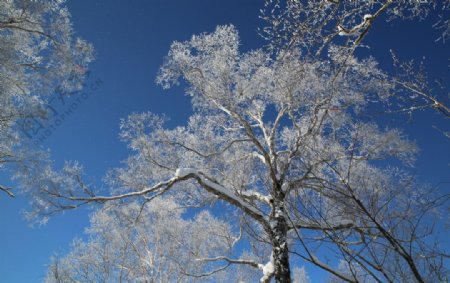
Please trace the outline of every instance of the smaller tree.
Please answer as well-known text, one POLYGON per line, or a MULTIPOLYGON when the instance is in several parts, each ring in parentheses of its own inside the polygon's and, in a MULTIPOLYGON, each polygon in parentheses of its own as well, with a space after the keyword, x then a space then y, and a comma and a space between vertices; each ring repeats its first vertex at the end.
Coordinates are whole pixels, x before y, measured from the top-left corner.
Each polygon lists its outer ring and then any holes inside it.
MULTIPOLYGON (((237 273, 227 275, 223 272, 224 267, 219 265, 214 261, 203 261, 198 259, 214 257, 218 254, 226 254, 236 241, 237 237, 233 235, 227 223, 216 218, 206 211, 201 211, 190 219, 184 219, 186 211, 182 208, 171 198, 165 198, 161 197, 144 206, 134 202, 122 205, 108 205, 93 214, 91 218, 91 224, 87 231, 88 241, 75 240, 72 246, 72 251, 66 256, 62 258, 55 257, 49 268, 46 279, 46 283, 95 282, 191 282, 194 275, 197 277, 196 282, 209 282, 213 280, 219 282, 238 282, 244 275, 242 269, 237 273)), ((255 271, 252 276, 254 281, 255 271)))

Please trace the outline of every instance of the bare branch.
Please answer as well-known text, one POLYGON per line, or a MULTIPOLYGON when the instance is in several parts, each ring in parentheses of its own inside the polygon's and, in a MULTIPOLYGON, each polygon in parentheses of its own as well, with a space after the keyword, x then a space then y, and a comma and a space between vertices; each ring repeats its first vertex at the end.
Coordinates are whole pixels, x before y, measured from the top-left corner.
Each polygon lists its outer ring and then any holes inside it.
POLYGON ((15 195, 11 192, 12 188, 7 187, 0 185, 0 191, 3 191, 4 192, 11 197, 15 197, 15 195))

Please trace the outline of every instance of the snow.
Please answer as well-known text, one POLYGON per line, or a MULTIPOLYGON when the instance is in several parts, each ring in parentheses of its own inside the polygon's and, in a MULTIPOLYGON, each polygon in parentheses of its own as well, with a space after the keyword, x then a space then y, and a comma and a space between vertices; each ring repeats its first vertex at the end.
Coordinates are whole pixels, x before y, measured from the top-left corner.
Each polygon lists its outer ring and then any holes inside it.
POLYGON ((272 261, 269 262, 265 265, 263 267, 263 272, 264 276, 269 277, 272 273, 273 275, 274 269, 274 265, 272 261))
POLYGON ((252 152, 252 156, 259 159, 263 164, 266 164, 265 158, 260 154, 256 152, 252 152))
POLYGON ((273 199, 269 196, 264 195, 259 193, 260 192, 252 191, 243 191, 245 192, 241 192, 240 195, 251 198, 253 198, 259 201, 264 202, 268 204, 271 204, 271 199, 273 199))
POLYGON ((284 216, 284 214, 282 210, 278 208, 278 209, 275 210, 275 218, 278 218, 284 216))
POLYGON ((368 21, 368 20, 372 19, 373 16, 370 14, 365 14, 363 17, 364 21, 368 21))
POLYGON ((199 172, 195 169, 191 168, 178 168, 175 173, 175 177, 184 177, 190 174, 195 174, 199 172))
POLYGON ((273 275, 275 267, 274 266, 274 261, 273 254, 272 254, 269 261, 264 265, 260 264, 259 263, 258 268, 262 270, 263 274, 263 276, 260 280, 260 282, 265 282, 273 275))
POLYGON ((337 26, 339 33, 340 36, 344 36, 349 35, 349 31, 348 33, 342 26, 339 25, 337 26))

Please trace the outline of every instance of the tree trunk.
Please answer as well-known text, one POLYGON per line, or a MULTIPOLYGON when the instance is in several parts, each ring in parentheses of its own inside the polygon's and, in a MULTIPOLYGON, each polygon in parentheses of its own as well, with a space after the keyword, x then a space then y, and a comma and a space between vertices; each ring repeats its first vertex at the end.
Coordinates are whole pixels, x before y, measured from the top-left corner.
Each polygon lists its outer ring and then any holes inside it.
POLYGON ((272 234, 273 255, 274 271, 274 277, 276 282, 283 283, 291 283, 290 273, 290 269, 288 249, 287 236, 287 226, 285 214, 284 205, 282 201, 275 201, 273 207, 272 214, 271 212, 272 234))

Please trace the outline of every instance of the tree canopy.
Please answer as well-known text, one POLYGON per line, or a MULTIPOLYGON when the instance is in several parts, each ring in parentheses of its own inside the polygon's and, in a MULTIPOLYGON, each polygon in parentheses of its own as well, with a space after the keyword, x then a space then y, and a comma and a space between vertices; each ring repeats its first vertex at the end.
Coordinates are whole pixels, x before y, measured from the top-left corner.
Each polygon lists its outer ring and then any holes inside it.
MULTIPOLYGON (((88 182, 81 164, 69 161, 59 172, 47 161, 20 167, 16 174, 24 189, 32 194, 30 217, 44 222, 55 213, 93 203, 102 204, 92 215, 87 240, 76 240, 69 255, 54 258, 46 278, 47 282, 194 281, 229 281, 292 282, 295 276, 302 281, 309 281, 304 265, 309 265, 328 273, 330 282, 442 282, 448 279, 448 269, 444 262, 448 257, 436 238, 435 227, 441 227, 441 208, 448 205, 449 195, 417 181, 411 169, 419 150, 403 131, 367 115, 368 109, 374 108, 392 111, 413 111, 431 107, 442 113, 446 122, 450 112, 442 99, 429 91, 428 82, 416 65, 393 60, 401 71, 394 75, 382 69, 374 58, 360 56, 354 51, 360 48, 374 21, 385 15, 393 19, 417 19, 426 15, 436 2, 426 5, 416 1, 267 1, 261 15, 268 25, 259 32, 268 39, 268 45, 242 53, 237 28, 232 25, 218 26, 214 32, 193 35, 189 40, 173 42, 156 78, 156 83, 166 89, 182 84, 194 110, 184 125, 168 127, 166 117, 149 112, 131 114, 120 122, 120 138, 127 144, 130 154, 121 167, 108 171, 104 188, 97 188, 88 182)), ((32 50, 27 53, 9 50, 12 74, 19 77, 17 86, 8 76, 9 91, 2 95, 12 113, 2 129, 17 140, 5 139, 4 156, 17 155, 14 146, 21 140, 13 124, 24 118, 45 115, 45 98, 56 86, 64 92, 81 88, 86 65, 92 58, 92 46, 81 40, 74 40, 67 10, 59 2, 9 1, 2 4, 12 13, 0 26, 4 39, 20 45, 18 50, 32 50), (25 42, 12 38, 16 33, 26 33, 25 42), (36 15, 27 13, 30 8, 36 15)), ((441 40, 448 35, 448 19, 442 18, 438 25, 444 28, 441 40)), ((443 11, 449 8, 445 1, 443 11)))
MULTIPOLYGON (((82 167, 68 164, 63 175, 43 171, 30 181, 39 187, 41 198, 34 200, 40 214, 49 215, 56 211, 93 202, 110 202, 120 204, 134 198, 144 208, 156 198, 166 195, 173 197, 180 206, 211 203, 217 199, 227 207, 228 235, 241 228, 250 242, 261 243, 266 252, 264 262, 253 261, 250 250, 237 258, 231 253, 217 252, 207 259, 199 257, 197 261, 205 260, 248 265, 262 272, 261 282, 269 282, 273 277, 278 282, 290 282, 290 258, 297 258, 311 263, 348 282, 358 282, 361 276, 376 281, 403 282, 407 281, 430 282, 442 280, 447 274, 442 264, 442 255, 433 245, 429 245, 430 212, 445 200, 434 194, 432 189, 416 184, 406 169, 413 162, 417 148, 399 129, 386 128, 364 119, 361 114, 372 101, 382 102, 389 100, 393 85, 386 82, 386 75, 372 58, 360 59, 348 53, 342 54, 339 46, 331 45, 326 59, 303 59, 301 49, 285 50, 274 57, 262 49, 244 53, 239 52, 239 37, 234 26, 219 26, 214 33, 197 35, 185 42, 174 42, 157 78, 157 82, 167 89, 183 79, 187 84, 186 93, 191 96, 194 113, 185 126, 168 129, 164 127, 164 118, 151 113, 133 114, 121 122, 121 137, 134 153, 126 161, 126 166, 110 172, 111 196, 101 196, 82 182, 82 167), (328 265, 329 260, 341 262, 339 266, 328 265), (404 165, 392 166, 392 160, 399 160, 404 165)), ((211 274, 219 272, 220 268, 210 270, 211 274)))

